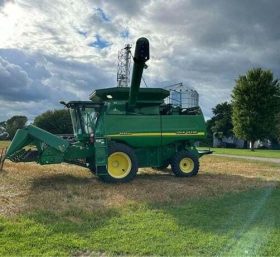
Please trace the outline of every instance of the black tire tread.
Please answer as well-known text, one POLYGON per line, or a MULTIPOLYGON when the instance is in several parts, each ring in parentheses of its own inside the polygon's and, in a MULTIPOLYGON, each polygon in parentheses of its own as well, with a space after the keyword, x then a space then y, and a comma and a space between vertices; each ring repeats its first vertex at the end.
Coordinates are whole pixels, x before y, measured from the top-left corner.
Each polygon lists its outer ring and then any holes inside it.
POLYGON ((99 175, 99 177, 103 182, 110 183, 125 183, 130 181, 133 180, 137 173, 138 169, 138 165, 137 158, 132 148, 124 144, 119 143, 115 143, 110 146, 109 147, 108 156, 115 152, 123 152, 127 154, 130 158, 132 163, 132 167, 130 172, 126 177, 119 179, 112 177, 107 171, 107 174, 105 175, 99 175))
POLYGON ((171 167, 174 174, 179 177, 189 177, 196 176, 199 170, 199 160, 197 156, 190 152, 186 151, 182 151, 177 153, 176 153, 174 157, 172 158, 171 163, 171 167), (187 173, 182 172, 179 166, 180 161, 186 157, 188 157, 192 159, 194 163, 194 168, 191 172, 187 173))

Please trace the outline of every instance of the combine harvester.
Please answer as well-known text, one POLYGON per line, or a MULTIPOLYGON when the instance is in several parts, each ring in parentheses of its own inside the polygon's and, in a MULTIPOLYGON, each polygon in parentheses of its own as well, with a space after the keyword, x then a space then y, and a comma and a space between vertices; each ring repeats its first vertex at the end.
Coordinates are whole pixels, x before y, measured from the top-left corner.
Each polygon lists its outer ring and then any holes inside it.
POLYGON ((193 143, 205 137, 206 129, 204 117, 199 107, 191 108, 184 108, 163 102, 170 95, 169 91, 161 88, 140 88, 143 70, 147 67, 145 63, 149 60, 149 41, 145 38, 139 38, 136 43, 132 76, 131 87, 121 87, 98 89, 90 95, 90 101, 78 101, 62 102, 70 111, 76 143, 71 143, 66 140, 34 126, 30 125, 22 129, 18 130, 8 149, 1 159, 1 168, 6 158, 14 162, 36 162, 40 164, 56 164, 64 162, 78 165, 89 168, 93 172, 104 182, 127 182, 133 179, 136 175, 139 167, 152 167, 162 169, 170 165, 174 174, 180 177, 189 177, 197 175, 199 168, 199 159, 202 155, 212 153, 208 151, 198 151, 193 143))

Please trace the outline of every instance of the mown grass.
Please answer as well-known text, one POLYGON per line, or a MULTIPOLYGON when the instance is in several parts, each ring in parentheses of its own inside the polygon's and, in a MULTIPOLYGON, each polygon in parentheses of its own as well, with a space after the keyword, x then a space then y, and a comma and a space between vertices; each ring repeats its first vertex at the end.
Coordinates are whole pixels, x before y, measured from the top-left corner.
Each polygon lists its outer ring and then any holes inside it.
POLYGON ((251 151, 250 149, 239 149, 221 148, 211 148, 211 150, 213 150, 215 154, 225 154, 234 155, 249 156, 256 157, 275 158, 280 158, 280 150, 271 150, 259 149, 255 149, 255 151, 251 151))
POLYGON ((0 246, 0 256, 68 256, 155 255, 184 256, 189 255, 210 256, 279 256, 280 226, 279 212, 280 188, 280 165, 275 164, 206 156, 201 159, 201 171, 197 177, 184 179, 176 178, 167 171, 163 173, 157 173, 149 169, 143 169, 132 183, 120 185, 105 185, 89 174, 87 170, 70 165, 60 165, 40 166, 33 164, 15 164, 7 161, 4 171, 0 176, 0 246))
POLYGON ((221 197, 205 199, 197 199, 183 202, 178 205, 168 204, 135 205, 121 209, 112 209, 105 212, 86 212, 75 208, 59 214, 42 210, 10 219, 1 219, 0 255, 29 255, 63 256, 85 254, 85 253, 94 255, 104 253, 111 255, 117 254, 122 255, 126 254, 133 255, 157 255, 180 256, 184 255, 205 256, 215 255, 228 256, 280 256, 279 244, 280 236, 279 206, 280 194, 279 188, 273 188, 269 187, 245 192, 227 194, 221 197))

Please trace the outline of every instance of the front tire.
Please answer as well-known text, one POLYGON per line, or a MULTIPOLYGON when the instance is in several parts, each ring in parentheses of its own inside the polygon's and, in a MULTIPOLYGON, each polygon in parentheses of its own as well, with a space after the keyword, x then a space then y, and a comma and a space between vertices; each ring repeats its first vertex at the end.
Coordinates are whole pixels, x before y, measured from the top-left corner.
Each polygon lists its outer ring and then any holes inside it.
POLYGON ((137 158, 134 152, 131 148, 126 145, 118 143, 115 143, 109 147, 108 158, 107 170, 107 174, 105 175, 100 175, 100 179, 104 181, 104 182, 113 183, 122 183, 131 181, 136 175, 138 170, 138 167, 137 158))
POLYGON ((199 170, 199 160, 197 156, 189 152, 185 151, 181 151, 181 152, 176 153, 171 162, 171 164, 172 170, 175 175, 179 177, 191 177, 197 175, 197 174, 199 170))

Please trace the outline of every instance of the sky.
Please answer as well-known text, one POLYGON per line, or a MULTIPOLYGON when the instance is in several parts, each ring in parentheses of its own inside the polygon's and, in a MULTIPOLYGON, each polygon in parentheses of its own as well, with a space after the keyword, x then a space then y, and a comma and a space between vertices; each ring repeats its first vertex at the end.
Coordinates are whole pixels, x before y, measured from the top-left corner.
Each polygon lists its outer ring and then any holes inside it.
POLYGON ((144 72, 145 81, 149 87, 158 87, 179 82, 198 91, 200 98, 200 105, 207 119, 212 116, 212 108, 224 101, 230 101, 232 90, 238 77, 246 73, 248 69, 259 67, 272 70, 276 78, 280 78, 280 0, 237 0, 233 1, 219 0, 144 0, 130 1, 58 0, 54 1, 40 0, 0 0, 0 121, 6 120, 14 115, 26 115, 30 121, 46 110, 62 108, 58 101, 81 100, 88 100, 89 94, 96 89, 116 86, 118 51, 129 42, 134 48, 137 38, 144 36, 150 40, 150 59, 147 63, 149 67, 144 72))

